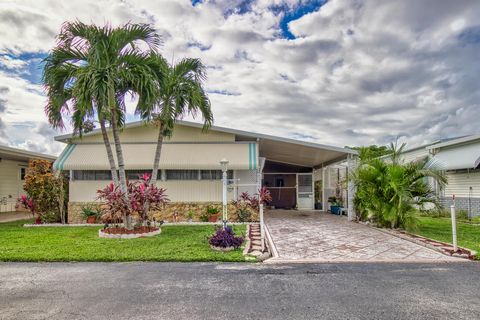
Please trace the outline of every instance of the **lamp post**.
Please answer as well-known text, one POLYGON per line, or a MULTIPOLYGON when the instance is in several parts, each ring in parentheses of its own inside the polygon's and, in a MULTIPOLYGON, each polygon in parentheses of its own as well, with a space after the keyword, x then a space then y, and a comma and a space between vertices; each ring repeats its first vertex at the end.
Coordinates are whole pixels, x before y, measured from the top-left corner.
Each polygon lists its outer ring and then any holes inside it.
POLYGON ((220 163, 222 170, 222 183, 223 187, 222 194, 222 212, 223 228, 225 229, 227 225, 227 216, 228 212, 227 201, 227 175, 228 165, 229 161, 227 159, 223 158, 220 162, 220 163))

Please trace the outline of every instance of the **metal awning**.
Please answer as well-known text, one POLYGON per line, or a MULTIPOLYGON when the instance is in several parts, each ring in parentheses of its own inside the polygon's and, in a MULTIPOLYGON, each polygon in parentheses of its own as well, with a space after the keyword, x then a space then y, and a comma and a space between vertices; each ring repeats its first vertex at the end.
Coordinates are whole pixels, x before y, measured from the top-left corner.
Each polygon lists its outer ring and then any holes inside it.
POLYGON ((431 163, 432 165, 437 166, 441 169, 446 170, 469 169, 478 167, 480 163, 480 144, 471 144, 458 147, 447 149, 440 149, 438 153, 432 158, 431 163))
MULTIPOLYGON (((221 169, 219 162, 223 157, 229 161, 228 169, 245 170, 257 169, 257 143, 223 143, 219 144, 207 143, 163 143, 160 164, 160 169, 197 169, 216 170, 221 169)), ((109 165, 106 151, 104 144, 69 144, 54 164, 54 170, 109 170, 109 165)), ((152 143, 127 144, 123 143, 122 148, 126 169, 152 169, 154 156, 156 144, 152 143)), ((113 151, 115 155, 115 147, 112 145, 113 151)))

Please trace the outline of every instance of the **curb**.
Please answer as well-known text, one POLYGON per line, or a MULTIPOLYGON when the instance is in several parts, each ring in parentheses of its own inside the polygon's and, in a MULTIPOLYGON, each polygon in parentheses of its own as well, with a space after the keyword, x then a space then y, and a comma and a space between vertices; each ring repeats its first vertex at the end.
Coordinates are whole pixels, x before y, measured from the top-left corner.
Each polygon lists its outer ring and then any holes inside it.
POLYGON ((268 250, 268 252, 272 253, 268 255, 270 256, 263 260, 261 261, 265 262, 268 260, 274 259, 279 257, 279 255, 275 245, 272 238, 269 230, 266 224, 264 224, 265 228, 265 234, 267 242, 267 244, 270 250, 268 250))
MULTIPOLYGON (((51 223, 44 224, 24 224, 23 227, 80 227, 102 227, 104 226, 103 222, 102 224, 94 223, 96 224, 79 223, 81 224, 71 224, 51 223)), ((168 225, 176 226, 177 225, 190 225, 194 226, 199 225, 220 225, 223 223, 220 221, 218 222, 164 222, 163 226, 168 225)), ((257 222, 229 222, 228 225, 251 225, 257 222)), ((120 223, 118 225, 122 227, 123 223, 120 223)))

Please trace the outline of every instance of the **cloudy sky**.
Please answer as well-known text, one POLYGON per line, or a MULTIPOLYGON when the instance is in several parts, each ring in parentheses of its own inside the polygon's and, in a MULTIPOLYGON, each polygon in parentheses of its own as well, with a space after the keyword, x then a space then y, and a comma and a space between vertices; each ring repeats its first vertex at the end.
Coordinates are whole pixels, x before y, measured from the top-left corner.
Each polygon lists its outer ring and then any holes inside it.
POLYGON ((147 22, 154 25, 163 38, 162 54, 171 62, 185 57, 200 57, 208 67, 208 80, 206 85, 213 107, 216 125, 341 146, 348 145, 385 144, 398 137, 412 146, 442 138, 479 133, 480 103, 480 1, 418 0, 405 1, 303 0, 194 0, 148 0, 10 1, 0 0, 0 143, 35 151, 58 154, 64 146, 52 141, 56 132, 49 127, 43 112, 45 98, 40 80, 43 59, 55 43, 55 37, 64 21, 78 19, 87 23, 106 23, 147 22))

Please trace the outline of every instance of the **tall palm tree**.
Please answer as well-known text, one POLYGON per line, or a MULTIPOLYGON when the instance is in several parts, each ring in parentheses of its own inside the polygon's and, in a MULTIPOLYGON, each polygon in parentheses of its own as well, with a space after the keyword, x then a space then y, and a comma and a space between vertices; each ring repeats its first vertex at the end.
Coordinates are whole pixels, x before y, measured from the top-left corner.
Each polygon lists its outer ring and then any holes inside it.
POLYGON ((170 137, 173 132, 174 126, 177 120, 188 114, 195 116, 200 113, 204 121, 204 125, 203 129, 206 130, 213 124, 213 116, 210 101, 203 88, 203 83, 206 78, 205 67, 199 59, 186 58, 174 65, 169 65, 163 58, 159 58, 157 62, 157 69, 160 88, 159 97, 156 104, 151 109, 149 104, 146 108, 138 107, 137 112, 144 120, 153 120, 159 127, 157 143, 153 163, 153 168, 150 182, 154 184, 157 180, 161 153, 164 137, 170 137))
POLYGON ((138 95, 138 109, 149 109, 157 99, 160 78, 158 70, 154 70, 154 62, 158 60, 157 50, 160 44, 160 38, 153 28, 145 24, 126 24, 119 27, 89 25, 77 21, 65 23, 57 37, 57 44, 45 60, 43 79, 47 92, 48 100, 45 110, 52 127, 64 128, 63 116, 72 111, 72 121, 74 128, 81 133, 82 122, 97 115, 114 182, 118 182, 126 197, 128 197, 124 161, 118 130, 124 125, 125 108, 124 99, 127 92, 138 95), (107 121, 111 128, 114 141, 119 173, 118 180, 115 162, 106 127, 107 121))

